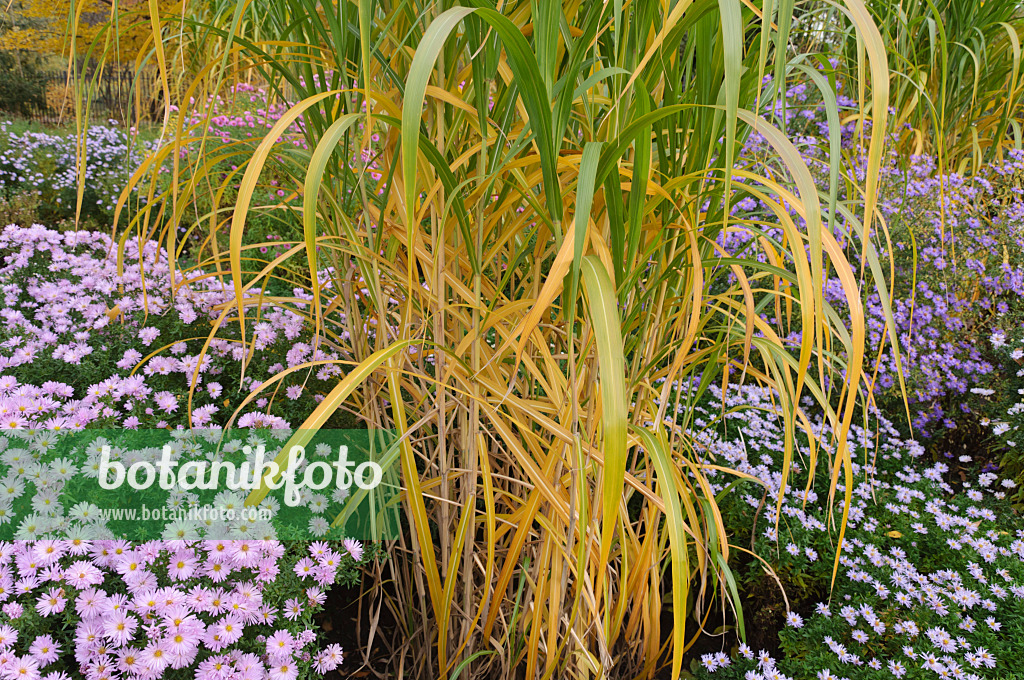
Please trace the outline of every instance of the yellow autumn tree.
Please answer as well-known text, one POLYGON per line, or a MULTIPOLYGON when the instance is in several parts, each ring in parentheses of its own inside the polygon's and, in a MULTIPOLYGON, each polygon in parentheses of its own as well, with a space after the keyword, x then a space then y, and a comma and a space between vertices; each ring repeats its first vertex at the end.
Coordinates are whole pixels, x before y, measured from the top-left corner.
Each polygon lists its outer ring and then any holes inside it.
MULTIPOLYGON (((72 0, 10 0, 5 3, 0 1, 0 50, 12 51, 25 50, 44 55, 64 55, 71 44, 68 19, 72 6, 72 0)), ((100 25, 109 19, 111 5, 103 0, 74 0, 75 8, 81 10, 81 19, 75 27, 74 36, 77 51, 85 50, 96 34, 100 25)))
MULTIPOLYGON (((67 56, 73 34, 76 51, 80 54, 88 50, 96 37, 109 27, 110 53, 105 62, 133 63, 140 52, 152 48, 149 14, 150 3, 142 0, 44 0, 0 0, 0 51, 30 51, 43 56, 54 55, 67 56), (75 32, 70 34, 68 21, 72 9, 80 14, 80 21, 74 22, 75 32)), ((158 10, 162 15, 181 9, 180 1, 159 0, 158 10)))

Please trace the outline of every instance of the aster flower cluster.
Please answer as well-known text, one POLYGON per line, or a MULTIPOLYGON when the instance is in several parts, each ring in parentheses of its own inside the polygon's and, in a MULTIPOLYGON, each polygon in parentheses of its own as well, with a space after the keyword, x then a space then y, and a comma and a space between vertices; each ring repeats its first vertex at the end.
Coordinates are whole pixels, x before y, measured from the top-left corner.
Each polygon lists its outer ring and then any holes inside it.
MULTIPOLYGON (((197 126, 208 121, 209 125, 195 134, 204 133, 225 143, 235 140, 256 138, 261 140, 289 109, 293 103, 285 101, 271 101, 265 88, 241 82, 230 86, 222 94, 212 95, 202 102, 191 99, 189 115, 185 123, 197 126)), ((300 119, 289 127, 285 133, 293 137, 300 135, 304 127, 300 119)))
POLYGON ((160 541, 137 544, 120 541, 64 541, 42 540, 0 544, 0 674, 21 680, 52 680, 121 678, 143 680, 171 676, 210 680, 294 680, 334 670, 342 661, 342 650, 336 645, 318 646, 312 616, 325 603, 324 587, 333 583, 340 556, 326 543, 286 545, 275 541, 160 541))
MULTIPOLYGON (((1000 381, 1014 366, 992 351, 987 342, 992 333, 1018 327, 1024 314, 1024 190, 1016 179, 1024 170, 1024 152, 1014 150, 973 177, 941 172, 933 156, 902 156, 894 147, 881 167, 878 211, 888 231, 892 253, 877 224, 871 241, 893 292, 891 306, 895 328, 888 328, 882 300, 869 279, 863 285, 869 345, 878 348, 885 337, 888 343, 879 360, 875 394, 886 407, 900 408, 897 367, 890 338, 898 339, 911 404, 915 407, 913 424, 916 435, 925 439, 957 426, 964 418, 1002 421, 1003 403, 995 411, 971 389, 992 389, 998 394, 1015 387, 1000 381)), ((824 110, 813 90, 802 84, 789 87, 768 114, 785 121, 786 131, 811 169, 821 192, 829 191, 830 130, 824 110)), ((768 239, 780 242, 785 238, 768 203, 738 190, 729 207, 738 226, 715 236, 725 251, 768 262, 769 253, 760 249, 754 234, 744 223, 757 224, 768 239)), ((786 177, 788 172, 764 137, 755 132, 746 140, 738 166, 761 165, 772 175, 786 177)), ((840 176, 862 183, 868 163, 856 144, 859 133, 854 122, 839 127, 840 147, 847 150, 840 167, 840 176)), ((847 217, 838 213, 833 221, 833 234, 851 262, 860 263, 863 240, 847 217)), ((825 300, 843 314, 847 304, 839 277, 832 270, 824 282, 825 300)), ((796 347, 802 337, 798 318, 790 325, 766 312, 761 318, 778 327, 780 334, 796 347)), ((793 206, 784 206, 799 229, 807 226, 793 206)), ((838 201, 860 200, 846 194, 845 181, 838 182, 838 201)), ((855 108, 855 103, 841 94, 836 98, 840 108, 855 108)), ((855 266, 855 279, 862 276, 855 266)))
MULTIPOLYGON (((285 415, 310 411, 338 370, 327 362, 339 357, 314 347, 304 330, 299 312, 266 307, 242 347, 228 318, 203 357, 200 353, 210 323, 222 314, 213 308, 234 297, 220 282, 194 271, 195 281, 178 283, 173 298, 166 253, 152 243, 127 243, 124 275, 117 274, 115 245, 106 234, 81 231, 62 233, 39 226, 11 226, 0 232, 0 292, 4 297, 0 335, 0 407, 3 423, 16 445, 4 445, 4 463, 24 478, 6 477, 2 515, 9 521, 8 504, 31 502, 35 514, 25 538, 45 533, 47 515, 60 503, 58 487, 68 470, 68 461, 40 462, 47 445, 61 431, 108 426, 123 428, 156 427, 219 427, 231 412, 231 404, 261 385, 260 378, 306 362, 317 362, 294 383, 284 382, 277 400, 260 399, 235 422, 240 427, 286 427, 285 415), (251 352, 250 379, 239 384, 236 367, 245 352, 251 352), (195 386, 191 410, 187 410, 189 385, 195 386), (43 486, 28 494, 29 482, 43 486)), ((322 543, 299 555, 303 542, 252 541, 196 542, 190 538, 200 527, 174 527, 168 539, 139 544, 103 539, 104 525, 91 519, 96 507, 69 508, 81 517, 60 542, 22 541, 0 547, 0 672, 6 677, 33 678, 104 677, 150 678, 183 674, 198 678, 295 678, 330 671, 342 660, 337 645, 317 651, 311 617, 342 570, 349 581, 364 552, 359 541, 347 540, 335 550, 322 543), (53 560, 32 560, 35 545, 59 546, 53 560)), ((326 499, 310 494, 301 500, 311 512, 326 499)), ((167 499, 172 506, 188 506, 187 493, 167 499)), ((130 463, 133 451, 119 451, 115 457, 130 463)))
MULTIPOLYGON (((191 136, 179 141, 184 155, 202 139, 218 141, 225 144, 233 142, 261 142, 268 132, 295 103, 287 100, 274 101, 266 89, 243 83, 238 83, 227 88, 224 92, 201 101, 192 100, 184 123, 191 126, 191 136)), ((363 148, 355 148, 349 158, 348 169, 355 172, 365 172, 381 194, 386 185, 382 168, 377 164, 375 146, 380 140, 380 131, 374 131, 369 137, 370 146, 363 148)), ((267 193, 256 192, 256 199, 265 197, 270 204, 299 206, 297 187, 289 187, 281 180, 271 177, 260 188, 267 193)), ((306 114, 302 114, 291 124, 276 141, 281 145, 308 150, 306 114)), ((320 91, 334 89, 343 91, 355 88, 337 78, 333 71, 327 70, 323 77, 314 73, 308 87, 313 90, 320 91)), ((363 138, 364 126, 360 123, 355 127, 359 139, 363 138)), ((228 163, 222 171, 235 171, 239 166, 228 163)), ((329 117, 327 108, 320 106, 320 116, 329 117)), ((307 86, 306 79, 299 77, 299 86, 307 86)), ((246 159, 246 152, 239 152, 239 160, 246 159)), ((337 93, 334 100, 340 100, 343 94, 337 93)), ((365 101, 360 108, 365 111, 365 101)))
POLYGON ((106 125, 90 125, 86 131, 84 164, 79 162, 80 141, 77 135, 28 131, 19 134, 9 131, 10 122, 0 122, 0 196, 7 197, 28 195, 37 198, 40 219, 52 221, 74 217, 79 181, 84 186, 83 215, 108 222, 113 215, 117 201, 129 178, 131 171, 140 165, 147 154, 152 151, 152 143, 135 143, 126 131, 112 120, 106 125))
POLYGON ((235 423, 239 427, 288 428, 286 417, 309 412, 321 400, 340 369, 329 361, 339 359, 338 353, 314 346, 299 312, 311 296, 301 290, 292 291, 298 302, 294 310, 266 305, 259 320, 247 329, 246 344, 241 344, 237 326, 230 317, 221 323, 216 337, 203 349, 211 327, 223 312, 216 307, 234 299, 230 284, 194 271, 190 282, 178 281, 174 296, 166 252, 153 243, 126 243, 124 274, 117 274, 116 244, 105 234, 83 231, 62 233, 37 225, 25 228, 11 225, 0 231, 0 293, 3 297, 0 333, 0 428, 80 429, 87 426, 128 428, 180 426, 215 427, 225 424, 236 403, 283 369, 309 363, 310 367, 279 384, 279 391, 254 401, 235 423), (247 353, 252 353, 244 381, 240 381, 238 366, 247 353))
POLYGON ((1002 373, 1004 381, 993 389, 990 382, 979 382, 970 389, 972 394, 994 405, 985 411, 992 415, 986 416, 982 424, 990 427, 992 432, 1008 447, 1009 453, 1003 458, 1006 470, 1017 475, 1024 473, 1024 463, 1013 454, 1024 442, 1024 331, 1018 323, 1007 330, 998 329, 988 338, 992 351, 1002 358, 1002 373))
MULTIPOLYGON (((124 130, 114 121, 88 127, 84 146, 74 133, 12 132, 10 122, 0 122, 0 198, 32 198, 36 221, 52 225, 74 217, 81 171, 85 189, 82 218, 102 229, 112 220, 116 204, 132 173, 160 146, 160 140, 139 140, 135 129, 124 130), (85 148, 84 163, 79 162, 79 148, 85 148)), ((209 142, 233 145, 214 171, 221 180, 240 176, 239 168, 250 158, 252 149, 295 103, 276 99, 263 88, 239 82, 204 100, 191 100, 183 121, 185 133, 176 141, 182 159, 209 142)), ((263 243, 259 250, 272 258, 286 251, 288 244, 301 240, 301 223, 295 212, 301 209, 301 189, 274 169, 281 156, 272 155, 255 195, 247 237, 251 243, 263 243), (272 216, 264 218, 263 209, 272 209, 272 216)), ((386 177, 378 162, 376 147, 382 136, 379 129, 366 136, 360 123, 355 133, 367 146, 353 145, 346 170, 354 176, 347 191, 350 197, 357 178, 370 182, 372 197, 385 193, 386 177)), ((279 148, 293 147, 308 151, 305 116, 300 116, 278 137, 279 148)), ((315 90, 332 89, 347 90, 351 87, 329 71, 322 77, 315 73, 309 87, 315 90)), ((146 204, 146 197, 135 189, 126 209, 130 212, 146 204)), ((166 163, 154 167, 160 187, 164 187, 172 165, 166 163)), ((232 201, 236 184, 225 193, 224 201, 232 201)), ((183 236, 189 233, 188 224, 178 225, 183 236)), ((321 107, 320 115, 328 116, 327 108, 321 107)))
MULTIPOLYGON (((931 159, 913 159, 909 169, 889 168, 891 195, 883 202, 882 210, 890 222, 893 239, 896 289, 892 307, 898 336, 908 370, 910 398, 917 406, 914 425, 925 435, 936 430, 956 428, 964 417, 990 418, 999 415, 981 391, 1004 392, 1011 362, 988 344, 989 336, 1019 319, 1024 311, 1024 206, 1018 192, 1008 191, 1004 178, 1024 168, 1024 154, 1014 152, 1005 162, 990 166, 985 174, 969 179, 955 175, 935 176, 931 159)), ((881 393, 895 391, 896 367, 892 351, 887 351, 881 361, 878 387, 881 393)), ((870 334, 874 343, 880 341, 884 322, 878 294, 867 299, 867 308, 872 317, 870 334)))
MULTIPOLYGON (((806 487, 813 471, 805 435, 800 435, 779 515, 775 503, 781 481, 785 435, 775 395, 758 386, 742 386, 723 394, 712 387, 710 401, 696 409, 702 415, 693 422, 699 447, 711 462, 726 465, 756 478, 761 485, 731 495, 721 508, 727 526, 741 527, 732 540, 746 544, 752 537, 756 552, 771 564, 785 583, 802 582, 805 586, 788 590, 790 608, 781 624, 782 657, 777 661, 765 651, 759 657, 744 644, 730 656, 729 649, 700 658, 698 677, 765 679, 818 677, 827 680, 870 678, 998 678, 1024 661, 1019 635, 1024 628, 1024 530, 1011 514, 1005 494, 1017 485, 988 471, 963 482, 960 492, 947 483, 945 463, 923 464, 921 445, 901 438, 892 424, 875 412, 870 428, 854 426, 850 434, 852 484, 849 521, 831 601, 815 602, 803 598, 816 590, 805 584, 816 583, 828 594, 836 550, 835 533, 828 530, 830 508, 839 518, 846 486, 841 475, 835 503, 806 487)), ((807 409, 812 429, 826 445, 818 454, 818 467, 834 452, 834 431, 807 409)), ((713 493, 722 490, 733 479, 709 469, 713 493)), ((761 572, 756 562, 749 569, 761 572)))

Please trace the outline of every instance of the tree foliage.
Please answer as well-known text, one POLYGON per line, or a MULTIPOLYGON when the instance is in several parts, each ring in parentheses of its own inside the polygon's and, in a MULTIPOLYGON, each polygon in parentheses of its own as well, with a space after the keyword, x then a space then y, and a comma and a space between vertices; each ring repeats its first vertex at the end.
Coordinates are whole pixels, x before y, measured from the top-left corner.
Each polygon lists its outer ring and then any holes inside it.
MULTIPOLYGON (((66 56, 74 39, 75 52, 81 55, 93 48, 106 54, 104 61, 130 63, 152 49, 150 3, 144 0, 134 0, 114 3, 109 0, 12 0, 7 3, 0 3, 0 51, 29 51, 43 56, 54 55, 66 56), (77 14, 77 20, 68 21, 77 14)), ((180 6, 180 2, 160 0, 157 4, 160 14, 173 14, 180 6)))
POLYGON ((101 0, 85 0, 79 3, 68 0, 14 0, 0 8, 0 50, 9 51, 22 50, 51 55, 64 54, 69 43, 68 20, 74 4, 76 12, 81 5, 82 19, 75 23, 75 38, 79 49, 84 49, 97 34, 98 26, 109 14, 109 5, 101 0))

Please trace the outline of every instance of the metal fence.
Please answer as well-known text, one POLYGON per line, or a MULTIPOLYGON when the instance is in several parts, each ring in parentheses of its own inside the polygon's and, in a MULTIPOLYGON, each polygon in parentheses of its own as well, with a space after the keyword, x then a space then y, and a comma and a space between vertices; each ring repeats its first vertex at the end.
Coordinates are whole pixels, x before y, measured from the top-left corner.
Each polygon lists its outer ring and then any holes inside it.
MULTIPOLYGON (((123 124, 136 125, 140 122, 157 120, 163 116, 162 86, 155 70, 145 70, 140 73, 129 67, 106 67, 97 74, 93 69, 79 75, 79 83, 88 85, 90 105, 90 119, 95 120, 114 119, 123 124)), ((58 125, 74 120, 74 86, 67 71, 54 71, 40 74, 45 90, 46 107, 31 107, 29 116, 32 120, 49 125, 58 125)))

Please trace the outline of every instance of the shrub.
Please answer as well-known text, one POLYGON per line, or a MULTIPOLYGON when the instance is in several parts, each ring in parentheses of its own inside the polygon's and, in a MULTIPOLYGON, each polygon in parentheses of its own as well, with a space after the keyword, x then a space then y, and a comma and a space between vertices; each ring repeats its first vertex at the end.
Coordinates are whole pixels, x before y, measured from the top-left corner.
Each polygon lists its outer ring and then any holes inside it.
POLYGON ((0 51, 0 111, 27 117, 35 110, 45 110, 47 106, 46 93, 46 82, 38 70, 39 56, 31 52, 20 50, 16 52, 0 51))

